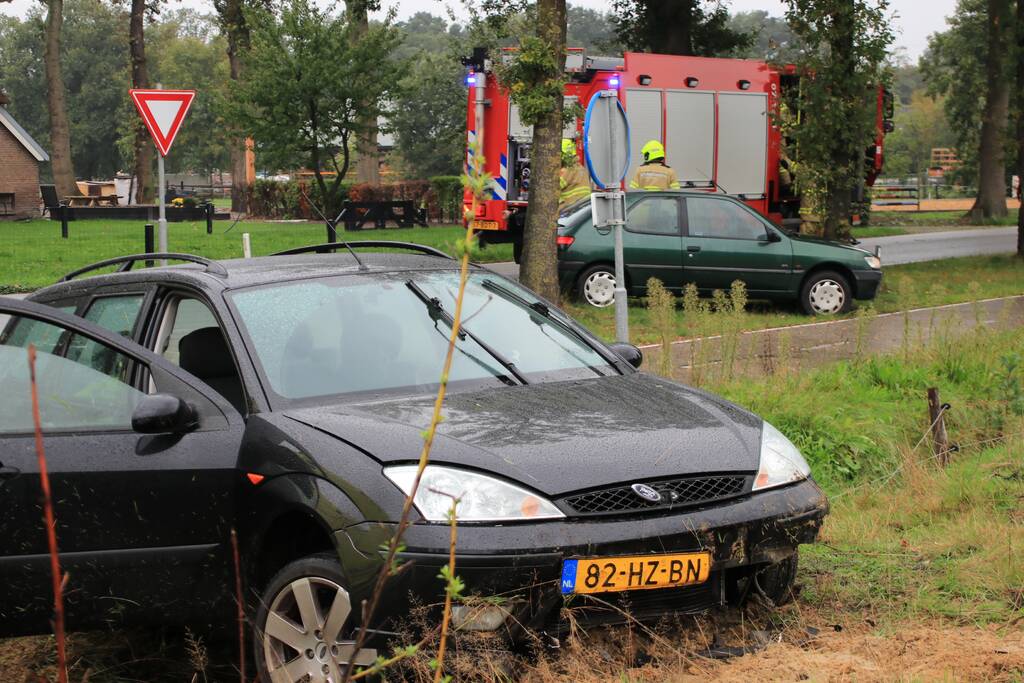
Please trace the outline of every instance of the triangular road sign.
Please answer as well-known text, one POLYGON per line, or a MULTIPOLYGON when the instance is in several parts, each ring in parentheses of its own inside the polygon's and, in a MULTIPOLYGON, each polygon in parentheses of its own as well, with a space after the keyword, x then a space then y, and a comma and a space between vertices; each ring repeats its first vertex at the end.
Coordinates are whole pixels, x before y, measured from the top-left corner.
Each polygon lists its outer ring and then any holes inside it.
POLYGON ((130 89, 129 93, 156 145, 162 155, 167 155, 184 118, 196 94, 195 90, 170 90, 130 89))

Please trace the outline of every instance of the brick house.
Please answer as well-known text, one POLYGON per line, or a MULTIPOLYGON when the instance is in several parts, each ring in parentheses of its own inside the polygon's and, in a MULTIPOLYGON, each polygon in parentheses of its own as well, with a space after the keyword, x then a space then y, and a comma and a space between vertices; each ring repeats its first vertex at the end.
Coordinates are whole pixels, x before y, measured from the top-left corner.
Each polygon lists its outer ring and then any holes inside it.
POLYGON ((19 218, 39 215, 40 198, 39 181, 39 163, 49 161, 48 154, 15 120, 4 105, 6 98, 0 91, 0 219, 9 218, 19 218))

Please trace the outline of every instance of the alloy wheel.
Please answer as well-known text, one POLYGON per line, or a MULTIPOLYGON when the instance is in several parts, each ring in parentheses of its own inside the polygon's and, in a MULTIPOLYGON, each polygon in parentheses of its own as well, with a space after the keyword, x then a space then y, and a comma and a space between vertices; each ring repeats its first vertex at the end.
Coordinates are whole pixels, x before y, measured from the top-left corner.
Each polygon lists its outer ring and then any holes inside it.
POLYGON ((846 298, 845 288, 837 281, 830 279, 822 279, 814 284, 809 290, 809 302, 815 313, 824 314, 834 314, 839 312, 843 309, 846 298))
POLYGON ((614 300, 615 278, 613 274, 606 271, 596 271, 588 276, 584 282, 583 289, 584 298, 591 305, 597 307, 606 307, 612 304, 614 300))
MULTIPOLYGON (((353 659, 354 641, 341 640, 342 630, 351 612, 351 602, 348 592, 339 585, 325 578, 312 576, 297 579, 282 588, 274 598, 268 611, 263 633, 263 652, 271 683, 339 683, 348 664, 353 659)), ((356 665, 369 666, 376 660, 376 650, 364 648, 354 655, 356 665)))

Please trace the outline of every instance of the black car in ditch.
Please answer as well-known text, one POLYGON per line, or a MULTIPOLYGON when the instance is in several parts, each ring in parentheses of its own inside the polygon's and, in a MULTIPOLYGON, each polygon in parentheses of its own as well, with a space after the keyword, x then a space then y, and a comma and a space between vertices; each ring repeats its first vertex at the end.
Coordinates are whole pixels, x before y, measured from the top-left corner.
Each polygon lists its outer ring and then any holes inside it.
POLYGON ((470 595, 503 598, 456 604, 453 624, 460 630, 514 631, 523 627, 554 633, 564 627, 562 606, 570 604, 584 623, 639 617, 699 611, 757 592, 784 601, 795 575, 798 544, 812 542, 829 506, 796 447, 763 419, 706 392, 636 371, 642 357, 634 346, 605 344, 530 291, 482 267, 472 267, 442 422, 400 556, 406 567, 391 579, 366 649, 353 655, 352 638, 414 474, 438 386, 459 277, 457 262, 431 248, 395 243, 355 243, 367 253, 326 253, 323 245, 283 255, 220 262, 183 254, 122 257, 78 271, 21 301, 0 297, 0 387, 0 634, 47 632, 53 604, 33 430, 27 348, 33 344, 45 451, 55 504, 69 626, 80 629, 148 622, 230 626, 233 618, 233 529, 237 536, 258 667, 274 681, 325 680, 352 658, 369 664, 375 644, 403 627, 412 603, 437 604, 445 591, 437 573, 448 559, 450 495, 459 496, 457 567, 470 595), (184 264, 131 269, 142 260, 163 258, 184 264), (94 274, 100 266, 118 266, 116 273, 94 274))

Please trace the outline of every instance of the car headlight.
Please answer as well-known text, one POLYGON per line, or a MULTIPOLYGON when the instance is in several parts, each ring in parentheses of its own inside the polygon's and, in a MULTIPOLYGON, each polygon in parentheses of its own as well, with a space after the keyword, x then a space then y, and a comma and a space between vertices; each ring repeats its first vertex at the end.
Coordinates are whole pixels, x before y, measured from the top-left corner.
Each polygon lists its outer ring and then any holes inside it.
POLYGON ((875 269, 881 269, 881 261, 879 257, 874 255, 865 255, 864 259, 870 268, 875 269))
MULTIPOLYGON (((429 464, 425 469, 414 499, 415 506, 426 520, 436 522, 446 522, 455 497, 459 500, 456 510, 457 520, 461 522, 508 521, 561 518, 565 515, 550 502, 525 489, 502 480, 468 470, 429 464)), ((411 492, 417 469, 417 465, 404 465, 384 468, 384 473, 407 497, 411 492)))
POLYGON ((791 441, 765 420, 763 424, 759 469, 753 487, 754 491, 770 488, 806 479, 810 474, 810 468, 801 454, 791 441))

